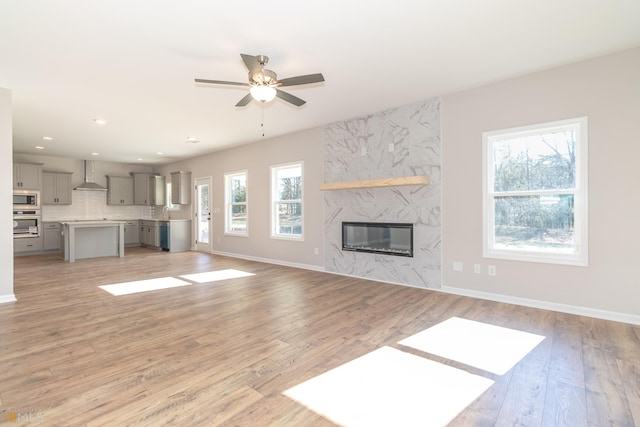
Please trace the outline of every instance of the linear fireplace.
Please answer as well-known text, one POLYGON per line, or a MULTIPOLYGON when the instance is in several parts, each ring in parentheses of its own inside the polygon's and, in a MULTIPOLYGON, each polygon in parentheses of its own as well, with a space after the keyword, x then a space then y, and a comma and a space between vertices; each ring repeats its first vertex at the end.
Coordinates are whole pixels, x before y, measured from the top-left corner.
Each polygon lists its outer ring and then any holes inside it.
POLYGON ((346 251, 351 251, 375 253, 400 256, 413 257, 413 224, 407 223, 385 223, 363 222, 342 222, 342 249, 346 251))

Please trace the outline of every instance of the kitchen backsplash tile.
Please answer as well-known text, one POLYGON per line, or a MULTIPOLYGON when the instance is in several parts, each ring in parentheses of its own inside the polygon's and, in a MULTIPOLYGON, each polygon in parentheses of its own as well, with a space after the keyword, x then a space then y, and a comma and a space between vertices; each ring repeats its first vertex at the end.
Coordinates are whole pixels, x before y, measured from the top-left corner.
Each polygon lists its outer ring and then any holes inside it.
POLYGON ((105 218, 110 219, 154 219, 162 209, 149 206, 127 206, 107 205, 107 192, 103 191, 72 191, 72 204, 59 206, 53 205, 46 205, 42 207, 42 217, 45 222, 52 222, 66 220, 101 220, 105 218))

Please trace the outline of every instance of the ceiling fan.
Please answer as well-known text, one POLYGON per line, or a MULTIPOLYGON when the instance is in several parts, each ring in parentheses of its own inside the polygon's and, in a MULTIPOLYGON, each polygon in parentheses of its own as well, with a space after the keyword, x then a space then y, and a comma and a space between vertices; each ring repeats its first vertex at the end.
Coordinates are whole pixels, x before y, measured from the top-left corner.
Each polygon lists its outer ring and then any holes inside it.
POLYGON ((292 77, 278 80, 275 72, 271 70, 264 68, 270 59, 264 55, 259 55, 255 56, 251 55, 241 54, 242 59, 249 71, 248 75, 249 82, 245 83, 203 79, 195 79, 196 83, 218 84, 223 85, 242 86, 249 87, 249 93, 234 106, 239 107, 247 106, 254 99, 263 102, 268 102, 277 97, 296 106, 301 106, 307 102, 278 88, 285 87, 309 84, 323 82, 325 77, 320 73, 292 77))

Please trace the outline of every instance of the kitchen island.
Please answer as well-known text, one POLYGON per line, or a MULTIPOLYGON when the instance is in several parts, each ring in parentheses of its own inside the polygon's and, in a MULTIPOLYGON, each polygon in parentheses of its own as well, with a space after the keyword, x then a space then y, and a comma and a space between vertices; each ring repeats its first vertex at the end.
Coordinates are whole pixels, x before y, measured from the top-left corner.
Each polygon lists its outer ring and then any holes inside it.
POLYGON ((95 221, 77 221, 61 222, 63 229, 64 260, 72 263, 77 259, 81 259, 112 256, 124 257, 124 229, 125 221, 109 220, 97 220, 95 221))

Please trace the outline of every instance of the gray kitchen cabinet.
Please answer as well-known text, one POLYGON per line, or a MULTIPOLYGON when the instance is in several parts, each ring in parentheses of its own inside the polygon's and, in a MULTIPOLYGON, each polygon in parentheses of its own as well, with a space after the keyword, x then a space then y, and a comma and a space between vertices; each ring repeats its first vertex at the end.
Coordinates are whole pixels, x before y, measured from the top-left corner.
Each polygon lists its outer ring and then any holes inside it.
POLYGON ((61 224, 57 222, 45 222, 43 228, 44 229, 43 236, 43 247, 44 251, 51 251, 55 250, 60 251, 61 247, 61 224))
POLYGON ((26 189, 41 190, 42 184, 42 165, 40 164, 14 163, 13 168, 13 189, 26 189))
POLYGON ((172 204, 191 204, 191 172, 178 171, 170 173, 171 179, 171 200, 172 204))
POLYGON ((159 240, 158 223, 155 221, 149 221, 142 220, 140 223, 140 241, 143 245, 153 247, 159 247, 160 243, 159 240))
POLYGON ((13 242, 14 255, 23 255, 34 254, 39 253, 43 251, 43 238, 41 235, 40 237, 18 238, 14 238, 13 242))
POLYGON ((125 222, 124 231, 124 241, 125 245, 131 246, 140 245, 139 228, 139 221, 135 220, 129 220, 125 222))
POLYGON ((165 204, 165 195, 166 191, 165 186, 165 178, 161 176, 147 173, 132 172, 130 173, 133 178, 134 192, 134 204, 152 206, 165 204))
POLYGON ((107 202, 110 205, 133 205, 134 197, 133 178, 131 177, 107 176, 108 195, 107 202))
POLYGON ((164 206, 166 203, 166 180, 164 176, 156 175, 152 175, 149 179, 150 204, 156 206, 164 206))
POLYGON ((164 225, 166 234, 163 236, 161 231, 160 239, 161 246, 171 252, 176 252, 187 251, 191 249, 191 220, 172 220, 170 221, 160 222, 164 225))
POLYGON ((46 205, 70 205, 72 202, 72 192, 71 177, 72 173, 60 172, 42 172, 42 179, 43 183, 42 188, 42 203, 46 205))
POLYGON ((151 196, 150 195, 150 186, 149 181, 152 175, 153 174, 145 173, 133 172, 129 174, 133 177, 134 199, 134 205, 150 205, 151 196))

